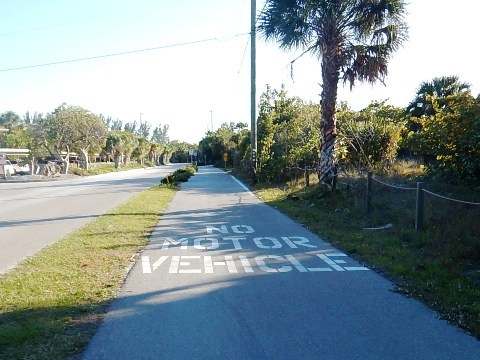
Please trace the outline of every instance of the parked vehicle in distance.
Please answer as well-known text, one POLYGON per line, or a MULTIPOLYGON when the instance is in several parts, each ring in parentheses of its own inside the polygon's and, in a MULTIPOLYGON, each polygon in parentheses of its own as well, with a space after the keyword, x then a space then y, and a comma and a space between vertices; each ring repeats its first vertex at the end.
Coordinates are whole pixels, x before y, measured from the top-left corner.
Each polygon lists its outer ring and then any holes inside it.
POLYGON ((10 162, 13 167, 13 168, 17 174, 25 174, 29 173, 30 169, 29 164, 26 163, 24 164, 15 160, 11 160, 10 162))
POLYGON ((4 176, 10 176, 15 175, 16 172, 13 166, 9 160, 6 160, 6 164, 2 166, 4 167, 3 168, 4 176))

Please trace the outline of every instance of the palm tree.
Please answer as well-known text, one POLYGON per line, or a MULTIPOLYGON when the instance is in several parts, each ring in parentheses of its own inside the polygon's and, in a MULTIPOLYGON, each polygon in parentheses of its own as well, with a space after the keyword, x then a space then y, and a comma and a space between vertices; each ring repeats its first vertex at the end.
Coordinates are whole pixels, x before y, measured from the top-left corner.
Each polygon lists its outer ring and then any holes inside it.
POLYGON ((115 164, 115 168, 117 169, 121 166, 123 154, 125 150, 125 143, 124 139, 122 135, 122 131, 115 130, 110 132, 109 132, 106 139, 105 150, 113 156, 115 164))
POLYGON ((12 128, 14 125, 18 125, 22 122, 21 119, 15 112, 11 111, 8 111, 1 114, 0 115, 0 126, 8 128, 12 128))
POLYGON ((428 116, 436 114, 435 113, 431 97, 443 100, 452 95, 457 95, 464 92, 470 93, 470 84, 460 81, 458 76, 445 76, 434 78, 430 81, 422 82, 417 90, 415 99, 410 102, 406 109, 407 113, 414 117, 419 117, 424 115, 428 116))
POLYGON ((279 42, 281 47, 285 49, 298 48, 318 56, 321 63, 322 75, 321 111, 321 133, 319 178, 321 182, 335 188, 337 168, 335 158, 337 133, 336 120, 338 83, 341 78, 353 87, 356 80, 373 83, 378 80, 383 81, 387 73, 387 66, 392 53, 398 49, 407 36, 407 27, 404 19, 406 12, 405 0, 267 0, 264 10, 260 16, 260 30, 267 40, 273 39, 279 42))

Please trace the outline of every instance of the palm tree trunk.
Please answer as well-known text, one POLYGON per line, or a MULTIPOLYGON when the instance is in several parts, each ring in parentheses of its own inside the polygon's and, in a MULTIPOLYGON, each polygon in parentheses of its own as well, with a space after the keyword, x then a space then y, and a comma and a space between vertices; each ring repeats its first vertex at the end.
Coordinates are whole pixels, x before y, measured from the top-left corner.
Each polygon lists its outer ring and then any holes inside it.
POLYGON ((121 165, 121 159, 122 153, 120 151, 116 150, 115 149, 114 156, 115 169, 119 169, 121 165))
POLYGON ((336 52, 335 47, 329 47, 323 52, 322 63, 322 78, 323 82, 322 86, 321 107, 321 132, 320 155, 320 161, 319 176, 320 184, 324 184, 335 190, 337 178, 337 166, 335 158, 337 137, 336 114, 336 107, 339 77, 339 68, 337 65, 336 52))
POLYGON ((84 162, 84 166, 85 170, 89 170, 89 162, 88 153, 88 149, 81 149, 82 157, 84 162))
POLYGON ((56 150, 57 154, 56 158, 62 161, 63 166, 61 170, 61 173, 64 174, 68 174, 70 162, 69 161, 70 155, 70 151, 69 146, 66 146, 66 155, 64 156, 62 156, 62 152, 60 147, 56 147, 56 150))

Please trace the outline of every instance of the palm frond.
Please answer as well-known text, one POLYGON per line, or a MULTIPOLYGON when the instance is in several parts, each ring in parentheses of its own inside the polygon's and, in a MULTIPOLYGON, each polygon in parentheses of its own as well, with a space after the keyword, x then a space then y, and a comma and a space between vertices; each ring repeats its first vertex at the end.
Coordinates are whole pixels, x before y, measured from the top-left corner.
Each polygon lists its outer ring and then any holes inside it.
POLYGON ((282 48, 303 48, 309 41, 310 35, 309 31, 308 16, 305 16, 303 4, 305 1, 288 0, 280 1, 273 1, 271 0, 267 2, 263 12, 260 15, 258 28, 261 34, 268 40, 272 39, 278 42, 282 48))
POLYGON ((347 50, 348 52, 345 57, 348 61, 345 62, 342 68, 344 82, 349 82, 351 89, 354 85, 356 80, 372 83, 379 81, 383 82, 385 77, 388 73, 388 58, 389 48, 385 45, 374 45, 370 46, 358 45, 350 45, 347 50))

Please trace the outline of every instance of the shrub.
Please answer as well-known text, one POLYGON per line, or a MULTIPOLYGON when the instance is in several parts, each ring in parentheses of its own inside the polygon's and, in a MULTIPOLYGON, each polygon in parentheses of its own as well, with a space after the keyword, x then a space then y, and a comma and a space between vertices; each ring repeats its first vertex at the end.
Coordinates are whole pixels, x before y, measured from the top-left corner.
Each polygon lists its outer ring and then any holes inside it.
POLYGON ((174 185, 175 183, 175 179, 173 174, 169 174, 161 180, 161 183, 167 185, 174 185))
POLYGON ((374 102, 365 109, 357 113, 345 108, 339 110, 340 150, 340 155, 342 163, 348 166, 359 169, 366 168, 382 168, 394 162, 397 156, 398 146, 405 123, 402 114, 402 110, 384 104, 384 102, 378 103, 374 102))
POLYGON ((169 175, 162 179, 161 183, 164 184, 171 185, 175 185, 181 182, 186 182, 188 181, 190 177, 194 175, 196 171, 196 167, 189 165, 187 168, 183 169, 177 169, 174 173, 169 175))
POLYGON ((416 132, 411 132, 406 140, 405 145, 417 154, 423 154, 425 158, 432 159, 427 165, 427 172, 437 177, 448 177, 449 181, 457 182, 476 183, 480 182, 480 138, 480 98, 476 99, 468 94, 460 94, 446 97, 441 103, 434 98, 432 102, 436 111, 434 115, 414 119, 421 125, 422 131, 416 132))
POLYGON ((178 174, 174 175, 174 178, 176 182, 187 182, 192 175, 188 172, 182 172, 180 173, 176 173, 178 174))

